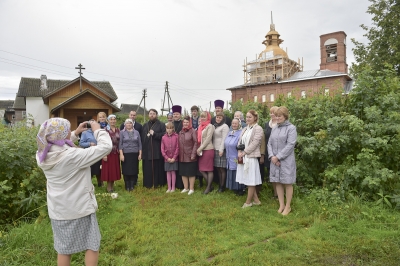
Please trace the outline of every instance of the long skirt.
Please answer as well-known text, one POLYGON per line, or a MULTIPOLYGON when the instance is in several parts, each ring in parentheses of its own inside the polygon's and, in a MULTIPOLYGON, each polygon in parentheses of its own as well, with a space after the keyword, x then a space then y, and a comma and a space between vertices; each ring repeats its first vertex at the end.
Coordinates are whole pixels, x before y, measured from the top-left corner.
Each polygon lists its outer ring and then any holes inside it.
POLYGON ((240 183, 236 182, 236 170, 229 170, 228 168, 227 172, 226 187, 231 190, 241 190, 245 189, 245 185, 240 183))
POLYGON ((214 170, 214 150, 203 150, 202 153, 203 153, 201 157, 200 155, 198 158, 199 171, 205 172, 209 172, 214 170))
POLYGON ((166 184, 166 174, 164 170, 164 159, 162 158, 163 159, 146 160, 142 160, 143 174, 143 186, 147 188, 157 187, 162 186, 166 184))
POLYGON ((89 215, 81 218, 70 220, 56 220, 50 218, 53 232, 54 243, 54 247, 57 253, 67 255, 76 253, 90 249, 88 250, 98 251, 100 247, 101 236, 95 212, 89 215))
POLYGON ((107 157, 107 161, 102 160, 101 180, 104 181, 116 181, 121 179, 121 174, 120 165, 119 154, 117 153, 110 153, 107 157))
POLYGON ((249 186, 255 186, 263 183, 262 182, 260 173, 259 164, 257 158, 248 158, 247 161, 245 159, 245 163, 248 163, 248 168, 246 171, 244 168, 244 164, 237 164, 236 182, 249 186))
POLYGON ((138 175, 139 169, 139 164, 138 157, 139 153, 124 153, 124 160, 125 161, 121 162, 122 170, 122 174, 125 175, 138 175))

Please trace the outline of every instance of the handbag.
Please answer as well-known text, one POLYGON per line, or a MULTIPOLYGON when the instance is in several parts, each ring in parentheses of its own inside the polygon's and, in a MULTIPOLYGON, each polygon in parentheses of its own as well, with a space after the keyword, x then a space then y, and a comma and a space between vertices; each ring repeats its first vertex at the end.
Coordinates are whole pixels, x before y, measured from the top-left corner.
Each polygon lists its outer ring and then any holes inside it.
POLYGON ((237 164, 243 164, 243 157, 238 157, 237 162, 237 164))
POLYGON ((245 144, 241 143, 237 145, 236 148, 237 150, 242 151, 245 149, 245 144))

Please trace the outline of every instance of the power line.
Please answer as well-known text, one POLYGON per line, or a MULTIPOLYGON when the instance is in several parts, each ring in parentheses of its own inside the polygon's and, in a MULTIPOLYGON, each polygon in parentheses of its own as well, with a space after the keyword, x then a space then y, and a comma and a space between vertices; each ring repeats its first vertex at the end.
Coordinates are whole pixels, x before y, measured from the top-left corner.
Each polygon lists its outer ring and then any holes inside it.
MULTIPOLYGON (((36 59, 22 55, 21 55, 3 50, 0 49, 1 52, 3 52, 11 54, 22 57, 37 61, 48 64, 69 69, 71 69, 71 67, 69 67, 52 63, 37 59, 36 59)), ((120 77, 109 75, 98 73, 87 71, 85 72, 90 73, 98 75, 106 76, 123 79, 138 81, 151 82, 162 83, 164 82, 159 81, 155 81, 141 80, 128 78, 120 77)))
MULTIPOLYGON (((0 62, 1 62, 17 66, 31 69, 39 71, 46 70, 44 71, 48 71, 51 73, 66 76, 75 77, 75 75, 70 74, 63 72, 40 67, 38 66, 28 64, 12 60, 0 57, 0 62), (6 62, 1 60, 1 59, 13 62, 15 63, 6 62), (23 65, 18 65, 21 64, 23 65)), ((111 82, 114 84, 121 85, 125 85, 141 87, 146 86, 148 87, 147 84, 128 83, 126 82, 117 81, 109 80, 109 82, 111 82)), ((84 76, 90 79, 93 79, 89 76, 84 76)), ((160 83, 160 88, 163 88, 161 84, 160 83)), ((150 88, 155 88, 151 86, 150 88)))

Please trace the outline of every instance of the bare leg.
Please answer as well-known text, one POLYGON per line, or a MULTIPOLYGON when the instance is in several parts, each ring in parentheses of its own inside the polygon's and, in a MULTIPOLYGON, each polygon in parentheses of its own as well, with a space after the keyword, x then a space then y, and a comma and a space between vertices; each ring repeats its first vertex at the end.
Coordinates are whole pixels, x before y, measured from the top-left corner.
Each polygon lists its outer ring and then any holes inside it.
POLYGON ((182 176, 182 180, 184 185, 184 189, 188 189, 189 185, 188 184, 188 177, 184 176, 182 176))
POLYGON ((256 187, 253 188, 255 188, 253 194, 253 199, 254 203, 259 204, 261 203, 258 197, 257 189, 257 185, 256 187))
POLYGON ((276 189, 277 193, 280 206, 278 210, 279 213, 282 213, 285 207, 284 200, 284 188, 283 184, 279 183, 276 183, 276 189))
POLYGON ((88 266, 97 266, 98 263, 99 251, 87 250, 85 254, 85 265, 88 266))
POLYGON ((191 177, 189 177, 189 182, 190 190, 194 190, 195 176, 191 177))
POLYGON ((60 266, 68 266, 70 265, 71 255, 62 254, 58 254, 57 259, 57 265, 60 266))
POLYGON ((283 212, 282 211, 282 215, 286 215, 290 213, 291 209, 291 202, 293 195, 293 185, 291 184, 285 184, 286 196, 286 205, 283 212))
POLYGON ((111 191, 113 187, 112 181, 108 181, 107 184, 107 191, 110 192, 111 192, 111 191))
MULTIPOLYGON (((248 186, 248 193, 246 201, 246 204, 250 204, 254 196, 254 194, 256 194, 256 191, 255 186, 248 186)), ((259 201, 260 200, 256 201, 259 202, 259 201)), ((258 200, 258 198, 256 195, 257 198, 258 200)))
POLYGON ((276 187, 276 183, 274 181, 272 184, 273 187, 274 197, 276 196, 277 197, 276 187))

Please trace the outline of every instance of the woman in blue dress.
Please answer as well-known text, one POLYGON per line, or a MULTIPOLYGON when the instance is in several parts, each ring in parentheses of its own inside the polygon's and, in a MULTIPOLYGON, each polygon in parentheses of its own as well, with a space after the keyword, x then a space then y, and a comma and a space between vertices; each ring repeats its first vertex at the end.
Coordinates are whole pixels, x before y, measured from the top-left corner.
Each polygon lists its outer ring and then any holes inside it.
POLYGON ((227 171, 227 178, 226 187, 231 190, 233 190, 235 194, 240 195, 244 194, 245 185, 237 182, 236 181, 237 158, 238 152, 236 148, 241 134, 241 124, 239 119, 234 118, 231 125, 232 129, 228 134, 225 140, 226 157, 227 165, 226 163, 227 171))

